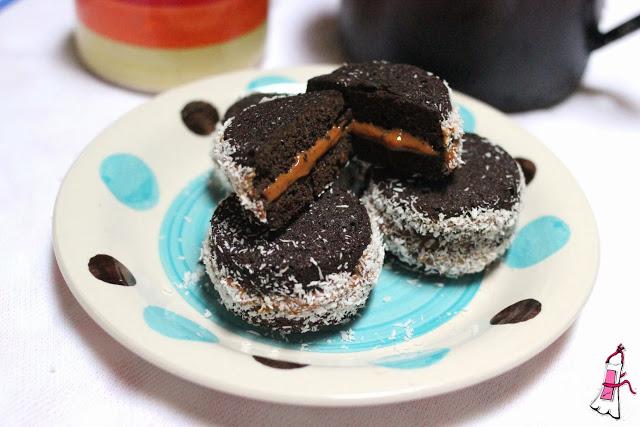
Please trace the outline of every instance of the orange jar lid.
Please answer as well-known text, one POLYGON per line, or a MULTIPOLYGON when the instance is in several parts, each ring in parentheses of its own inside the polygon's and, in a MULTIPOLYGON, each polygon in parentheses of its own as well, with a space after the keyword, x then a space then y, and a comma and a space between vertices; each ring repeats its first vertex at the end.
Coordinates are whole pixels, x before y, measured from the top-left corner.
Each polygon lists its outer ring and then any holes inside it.
POLYGON ((266 21, 268 1, 264 0, 76 0, 77 13, 80 20, 85 26, 97 33, 117 41, 140 46, 159 48, 189 48, 220 43, 243 35, 255 29, 266 21))

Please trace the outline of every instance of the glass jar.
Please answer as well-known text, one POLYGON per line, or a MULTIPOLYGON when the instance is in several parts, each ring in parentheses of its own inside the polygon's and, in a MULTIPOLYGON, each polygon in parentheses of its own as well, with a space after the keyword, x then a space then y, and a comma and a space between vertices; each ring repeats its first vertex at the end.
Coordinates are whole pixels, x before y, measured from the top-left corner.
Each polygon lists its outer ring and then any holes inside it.
POLYGON ((207 75, 255 65, 259 61, 265 41, 268 0, 76 0, 77 19, 76 40, 79 55, 88 68, 102 78, 123 86, 147 92, 156 92, 207 75))

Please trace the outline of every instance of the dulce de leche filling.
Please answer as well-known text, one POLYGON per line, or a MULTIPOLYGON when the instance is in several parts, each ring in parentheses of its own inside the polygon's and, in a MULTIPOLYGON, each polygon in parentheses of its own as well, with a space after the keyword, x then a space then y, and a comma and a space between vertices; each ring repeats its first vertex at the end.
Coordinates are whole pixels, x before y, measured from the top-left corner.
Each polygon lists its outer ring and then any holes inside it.
POLYGON ((262 194, 267 201, 271 202, 275 200, 287 190, 289 186, 299 179, 309 174, 319 159, 337 144, 345 131, 344 123, 333 127, 328 131, 324 137, 318 139, 313 146, 308 149, 297 154, 295 162, 287 172, 281 174, 269 185, 263 190, 262 194))
POLYGON ((414 136, 400 129, 387 129, 368 123, 359 122, 354 120, 349 126, 349 131, 353 134, 357 136, 372 140, 383 145, 391 150, 402 151, 410 151, 429 156, 436 156, 440 154, 425 140, 414 136))

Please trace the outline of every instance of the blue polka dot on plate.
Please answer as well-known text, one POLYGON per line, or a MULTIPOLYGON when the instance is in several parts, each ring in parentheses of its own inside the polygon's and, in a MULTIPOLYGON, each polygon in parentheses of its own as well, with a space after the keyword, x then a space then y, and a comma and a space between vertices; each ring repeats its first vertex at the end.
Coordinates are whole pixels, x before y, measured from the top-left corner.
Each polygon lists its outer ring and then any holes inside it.
POLYGON ((267 75, 265 76, 261 76, 254 79, 248 83, 247 88, 249 90, 256 90, 261 87, 270 85, 274 84, 285 83, 294 83, 295 80, 285 76, 275 75, 267 75))
POLYGON ((126 153, 118 153, 109 156, 102 161, 99 172, 102 180, 109 190, 118 201, 133 209, 139 210, 143 210, 151 208, 157 204, 159 196, 158 184, 155 176, 153 172, 143 160, 134 155, 126 153))
POLYGON ((519 269, 530 267, 541 262, 555 253, 565 246, 569 240, 571 232, 569 226, 560 218, 553 216, 542 216, 526 224, 517 234, 507 254, 505 261, 508 266, 519 269))
POLYGON ((464 132, 474 132, 476 127, 476 121, 474 116, 472 112, 468 108, 461 104, 457 104, 461 118, 462 119, 464 132))
POLYGON ((385 357, 374 362, 375 365, 389 368, 402 369, 410 369, 423 368, 434 364, 440 361, 448 354, 449 350, 447 347, 442 349, 415 352, 385 357))
POLYGON ((214 343, 218 342, 218 338, 208 330, 188 319, 169 310, 156 306, 147 306, 144 310, 143 314, 146 324, 155 331, 167 337, 184 340, 198 341, 214 343))

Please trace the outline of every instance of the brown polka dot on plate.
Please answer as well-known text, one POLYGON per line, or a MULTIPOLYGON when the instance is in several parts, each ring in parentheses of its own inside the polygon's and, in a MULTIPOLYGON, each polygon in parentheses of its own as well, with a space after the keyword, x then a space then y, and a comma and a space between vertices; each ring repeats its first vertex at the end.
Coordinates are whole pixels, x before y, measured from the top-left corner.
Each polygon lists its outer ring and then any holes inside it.
POLYGON ((540 312, 542 307, 540 302, 534 299, 525 299, 511 305, 502 310, 498 313, 490 320, 490 324, 494 325, 503 324, 510 324, 522 322, 529 320, 537 316, 540 312))
POLYGON ((112 284, 124 286, 132 286, 136 284, 136 280, 132 273, 120 262, 112 256, 104 254, 97 254, 89 260, 88 267, 91 274, 99 280, 112 284))
POLYGON ((259 356, 252 356, 256 361, 266 366, 278 369, 296 369, 308 366, 307 364, 301 364, 292 362, 282 361, 272 359, 259 356))
POLYGON ((208 135, 213 132, 219 119, 219 114, 216 108, 208 102, 202 101, 192 101, 185 105, 181 112, 181 116, 185 126, 193 132, 199 135, 208 135))
POLYGON ((530 160, 523 158, 519 157, 515 159, 521 167, 525 178, 525 182, 527 185, 534 179, 537 169, 535 163, 530 160))

